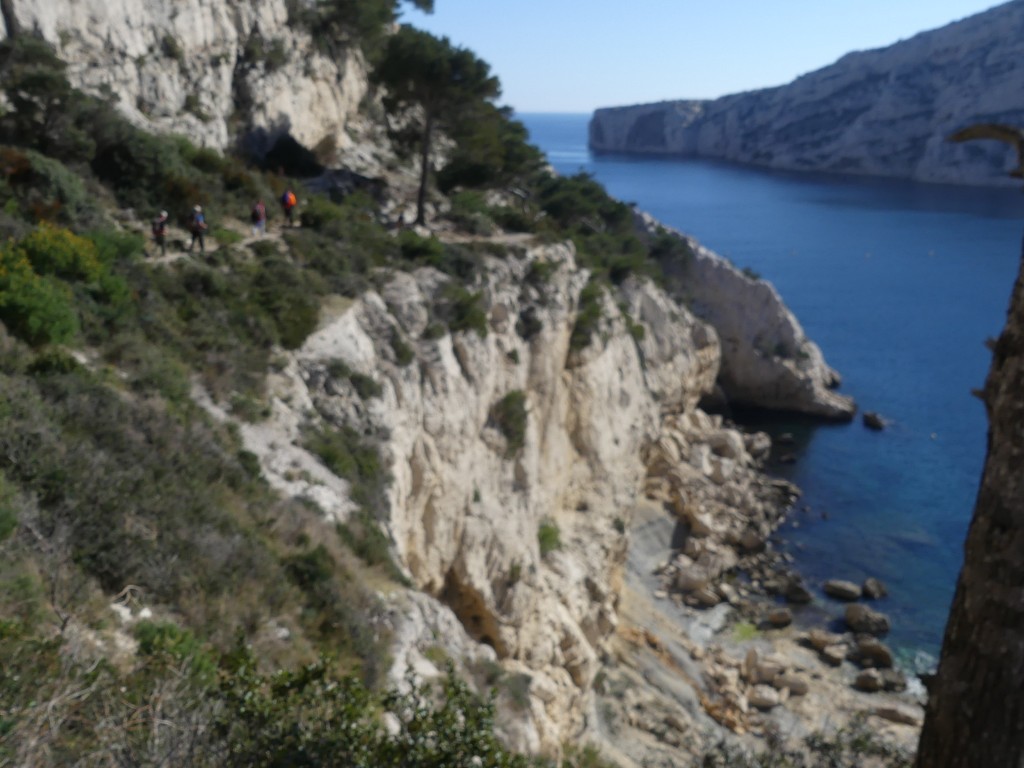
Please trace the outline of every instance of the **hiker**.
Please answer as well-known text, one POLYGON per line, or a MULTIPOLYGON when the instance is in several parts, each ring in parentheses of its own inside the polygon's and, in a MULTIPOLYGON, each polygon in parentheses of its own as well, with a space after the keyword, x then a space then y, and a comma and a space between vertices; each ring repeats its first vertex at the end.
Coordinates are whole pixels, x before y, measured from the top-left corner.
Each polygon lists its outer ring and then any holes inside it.
POLYGON ((168 211, 162 210, 157 218, 153 218, 151 229, 155 244, 160 248, 161 256, 166 256, 166 240, 168 220, 168 211))
POLYGON ((261 236, 265 234, 266 230, 266 210, 263 201, 259 200, 252 206, 251 216, 253 236, 261 236))
POLYGON ((204 234, 207 229, 207 224, 200 205, 195 205, 190 222, 190 230, 192 234, 192 239, 188 248, 190 254, 197 240, 199 241, 200 253, 205 253, 204 234))
POLYGON ((289 189, 286 189, 281 198, 281 204, 285 218, 289 226, 294 226, 293 215, 294 209, 297 203, 297 199, 293 191, 289 189))

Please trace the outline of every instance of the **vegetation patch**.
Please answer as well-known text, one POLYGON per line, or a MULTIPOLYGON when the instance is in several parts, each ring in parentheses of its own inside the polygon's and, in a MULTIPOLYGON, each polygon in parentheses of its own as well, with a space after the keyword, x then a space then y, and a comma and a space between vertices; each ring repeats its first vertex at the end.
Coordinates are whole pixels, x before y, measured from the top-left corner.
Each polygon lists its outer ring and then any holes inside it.
POLYGON ((602 316, 602 297, 605 289, 599 282, 592 279, 582 290, 579 299, 576 319, 570 337, 569 347, 571 351, 579 351, 589 346, 595 332, 599 326, 602 316))
POLYGON ((541 522, 538 531, 538 540, 540 552, 542 557, 553 551, 561 548, 560 531, 556 523, 550 519, 546 519, 541 522))
POLYGON ((513 390, 492 406, 491 413, 491 419, 506 439, 506 459, 517 455, 524 445, 527 425, 526 394, 519 390, 513 390))

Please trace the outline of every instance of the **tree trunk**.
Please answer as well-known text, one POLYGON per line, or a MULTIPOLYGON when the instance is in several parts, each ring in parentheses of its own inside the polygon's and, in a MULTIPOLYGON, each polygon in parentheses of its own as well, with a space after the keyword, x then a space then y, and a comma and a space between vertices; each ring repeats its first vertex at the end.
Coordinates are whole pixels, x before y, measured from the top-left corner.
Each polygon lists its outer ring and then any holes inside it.
POLYGON ((0 12, 2 15, 6 30, 6 37, 12 40, 20 34, 20 25, 14 12, 13 5, 13 0, 0 0, 0 12))
POLYGON ((1006 326, 996 345, 984 395, 989 422, 987 458, 965 547, 965 557, 945 634, 938 673, 929 701, 916 762, 917 768, 1024 768, 1024 252, 1006 326))
POLYGON ((430 148, 432 137, 433 119, 429 112, 425 115, 423 133, 421 139, 421 172, 417 200, 417 211, 415 225, 425 225, 425 213, 426 193, 430 167, 430 148))

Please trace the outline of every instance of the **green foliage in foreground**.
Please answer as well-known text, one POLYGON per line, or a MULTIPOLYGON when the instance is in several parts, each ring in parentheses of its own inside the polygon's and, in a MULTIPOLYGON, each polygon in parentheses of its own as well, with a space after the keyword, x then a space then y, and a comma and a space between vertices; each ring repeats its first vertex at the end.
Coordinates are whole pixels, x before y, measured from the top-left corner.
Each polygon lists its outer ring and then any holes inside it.
POLYGON ((143 649, 134 666, 126 672, 76 655, 73 648, 59 639, 41 640, 29 636, 18 622, 0 622, 0 649, 5 663, 0 668, 0 763, 21 765, 66 764, 88 755, 99 764, 150 765, 190 765, 199 768, 255 766, 289 768, 341 765, 353 768, 526 768, 534 763, 505 749, 494 736, 494 703, 479 698, 451 672, 436 686, 413 685, 408 691, 373 691, 356 678, 342 674, 324 657, 291 671, 261 672, 251 648, 239 645, 213 659, 188 636, 171 625, 143 623, 136 630, 143 649), (394 734, 384 727, 381 714, 390 711, 398 728, 394 734))

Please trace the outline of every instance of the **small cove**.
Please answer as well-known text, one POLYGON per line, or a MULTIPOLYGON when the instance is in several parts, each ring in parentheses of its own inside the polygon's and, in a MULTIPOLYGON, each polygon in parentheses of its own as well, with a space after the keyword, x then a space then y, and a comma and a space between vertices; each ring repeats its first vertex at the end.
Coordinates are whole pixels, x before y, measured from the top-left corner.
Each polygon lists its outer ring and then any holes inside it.
MULTIPOLYGON (((823 425, 795 417, 757 415, 749 424, 777 435, 791 433, 794 464, 773 462, 768 471, 795 482, 805 493, 779 534, 779 547, 795 556, 795 566, 815 588, 826 578, 862 579, 874 575, 887 583, 891 594, 878 607, 893 618, 891 641, 911 665, 922 665, 938 651, 982 467, 987 426, 983 406, 970 390, 982 387, 991 357, 983 342, 1000 332, 1019 258, 1024 212, 1024 196, 1017 188, 973 188, 868 178, 777 172, 708 161, 590 155, 586 147, 587 115, 518 115, 558 173, 589 172, 616 197, 634 204, 771 282, 843 378, 842 391, 855 397, 862 411, 877 411, 890 422, 885 432, 870 432, 858 419, 848 425, 823 425)), ((819 596, 820 609, 837 616, 842 607, 819 596)))

